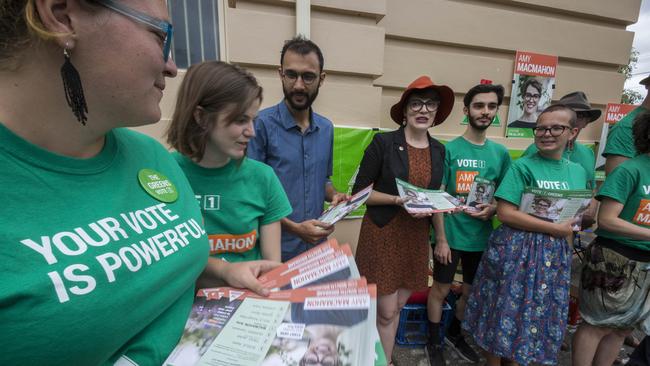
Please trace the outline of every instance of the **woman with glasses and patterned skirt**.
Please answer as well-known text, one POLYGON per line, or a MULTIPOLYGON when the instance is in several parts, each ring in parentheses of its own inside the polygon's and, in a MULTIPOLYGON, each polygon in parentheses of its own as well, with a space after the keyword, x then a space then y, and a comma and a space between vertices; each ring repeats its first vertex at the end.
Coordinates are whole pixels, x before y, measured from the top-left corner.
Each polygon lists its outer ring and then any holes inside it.
MULTIPOLYGON (((650 112, 643 112, 635 118, 633 129, 634 144, 638 155, 620 165, 607 176, 596 197, 601 202, 598 218, 597 240, 587 248, 581 275, 580 296, 580 311, 583 321, 573 338, 573 365, 611 365, 616 359, 626 336, 637 326, 648 335, 650 331, 650 161, 650 112)), ((641 365, 646 361, 631 360, 630 364, 641 365)))
POLYGON ((392 106, 390 114, 392 120, 401 126, 396 131, 376 134, 365 151, 353 189, 353 194, 373 183, 373 190, 366 203, 367 211, 362 222, 358 246, 355 257, 361 274, 367 277, 368 281, 378 285, 378 309, 377 324, 382 344, 388 360, 391 359, 400 313, 412 291, 425 290, 428 286, 429 231, 431 225, 442 227, 442 215, 409 214, 402 207, 404 201, 399 197, 395 178, 429 189, 439 189, 442 180, 445 149, 443 145, 429 135, 428 129, 443 122, 452 110, 454 99, 453 91, 447 86, 434 84, 428 76, 421 76, 410 84, 403 93, 398 103, 392 106))
MULTIPOLYGON (((178 342, 193 301, 196 280, 205 268, 209 251, 201 216, 189 183, 168 151, 155 140, 125 128, 154 123, 161 119, 160 101, 166 78, 176 76, 176 66, 169 56, 172 29, 165 1, 136 0, 126 1, 80 1, 0 0, 0 185, 3 189, 3 203, 0 209, 0 283, 1 365, 160 365, 178 342)), ((238 271, 222 268, 227 280, 254 283, 254 267, 246 272, 241 266, 238 271)))
POLYGON ((500 365, 502 357, 520 364, 556 364, 566 326, 570 285, 571 251, 567 238, 572 235, 574 220, 552 223, 518 210, 525 187, 544 188, 552 187, 567 190, 585 189, 587 185, 587 174, 580 165, 561 158, 567 143, 577 133, 575 112, 563 105, 553 105, 542 112, 538 118, 534 133, 535 143, 539 151, 533 155, 521 158, 514 162, 496 192, 498 218, 503 224, 492 233, 478 268, 470 296, 467 302, 463 327, 473 336, 475 343, 484 350, 488 365, 500 365))
POLYGON ((262 101, 262 89, 253 75, 240 67, 219 61, 208 61, 193 65, 189 68, 180 86, 175 110, 167 134, 168 143, 177 150, 174 156, 188 179, 200 204, 205 226, 210 243, 210 255, 205 274, 213 274, 214 279, 204 275, 200 285, 209 286, 219 279, 218 268, 227 263, 264 259, 281 262, 281 219, 291 213, 292 209, 284 189, 272 168, 267 165, 246 157, 246 151, 249 141, 255 136, 254 121, 262 101))

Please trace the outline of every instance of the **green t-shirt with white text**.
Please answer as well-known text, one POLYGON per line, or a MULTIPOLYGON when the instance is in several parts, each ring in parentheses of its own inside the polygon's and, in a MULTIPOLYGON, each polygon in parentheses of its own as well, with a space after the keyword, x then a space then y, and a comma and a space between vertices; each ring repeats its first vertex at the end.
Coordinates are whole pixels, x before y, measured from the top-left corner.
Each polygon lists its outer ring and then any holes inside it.
POLYGON ((201 224, 201 216, 187 180, 167 151, 156 141, 139 133, 125 129, 117 129, 107 133, 103 150, 93 158, 77 159, 52 153, 23 140, 0 123, 0 185, 3 189, 4 204, 0 208, 0 260, 2 267, 0 274, 0 343, 3 347, 0 357, 1 365, 91 365, 112 364, 117 361, 145 365, 160 365, 179 341, 193 301, 195 281, 206 265, 208 254, 208 242, 201 224), (157 183, 144 182, 154 194, 147 193, 137 177, 145 169, 152 170, 148 179, 159 178, 157 183), (153 196, 168 190, 179 193, 175 201, 163 202, 153 196))
POLYGON ((212 256, 232 262, 257 260, 262 258, 260 244, 260 227, 280 220, 292 212, 292 208, 285 192, 273 169, 267 165, 252 159, 245 158, 240 162, 232 159, 226 166, 218 168, 203 168, 179 153, 174 153, 177 162, 186 175, 199 202, 210 244, 210 252, 212 256))
MULTIPOLYGON (((445 144, 445 173, 443 180, 447 192, 463 201, 465 201, 476 176, 492 181, 498 185, 507 172, 511 162, 510 156, 506 147, 487 139, 483 145, 475 145, 461 136, 445 144)), ((470 251, 484 251, 488 238, 493 229, 491 220, 485 221, 473 218, 465 213, 444 215, 445 233, 450 247, 457 250, 470 251)))
POLYGON ((526 156, 514 161, 510 169, 502 181, 495 195, 498 198, 519 206, 524 189, 528 187, 547 189, 572 190, 587 189, 587 174, 583 168, 578 164, 563 158, 559 160, 548 159, 537 153, 530 156, 526 156))
MULTIPOLYGON (((576 141, 571 149, 566 148, 563 154, 563 158, 581 165, 587 173, 587 178, 589 183, 588 187, 592 190, 595 185, 595 156, 592 149, 576 141)), ((533 142, 525 151, 522 156, 529 156, 539 152, 536 146, 533 142)))
POLYGON ((633 140, 632 128, 637 115, 648 110, 642 107, 637 107, 610 128, 608 133, 606 145, 602 154, 605 158, 609 155, 618 155, 629 158, 632 158, 637 155, 633 140))
MULTIPOLYGON (((622 163, 608 176, 598 192, 596 198, 600 200, 606 197, 623 204, 623 208, 619 216, 621 219, 646 229, 650 229, 650 156, 644 154, 635 157, 622 163)), ((598 228, 595 233, 600 236, 615 240, 625 245, 643 250, 650 251, 650 241, 637 240, 624 237, 618 234, 599 228, 598 228)))

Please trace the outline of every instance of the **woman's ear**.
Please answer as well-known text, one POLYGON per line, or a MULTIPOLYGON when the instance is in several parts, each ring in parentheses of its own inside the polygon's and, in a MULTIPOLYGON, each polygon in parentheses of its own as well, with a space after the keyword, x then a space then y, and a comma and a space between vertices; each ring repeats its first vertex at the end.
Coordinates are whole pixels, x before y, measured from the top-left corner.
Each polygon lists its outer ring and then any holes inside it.
POLYGON ((195 123, 196 123, 202 127, 205 127, 205 124, 203 122, 203 118, 205 115, 205 110, 200 106, 196 106, 193 112, 193 115, 195 123))
POLYGON ((72 4, 75 0, 34 0, 35 12, 34 16, 39 18, 45 31, 55 35, 54 40, 58 43, 61 48, 71 49, 74 48, 75 36, 74 22, 71 20, 74 18, 71 14, 71 9, 80 9, 76 4, 72 4))

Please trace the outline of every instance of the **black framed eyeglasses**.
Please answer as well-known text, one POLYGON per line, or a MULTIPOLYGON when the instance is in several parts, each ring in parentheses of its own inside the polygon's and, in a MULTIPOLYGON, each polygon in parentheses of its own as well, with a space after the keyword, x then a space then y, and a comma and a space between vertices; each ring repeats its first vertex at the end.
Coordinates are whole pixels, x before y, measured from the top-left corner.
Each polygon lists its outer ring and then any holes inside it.
POLYGON ((534 127, 533 130, 535 136, 537 137, 541 137, 545 135, 547 131, 549 132, 552 137, 557 137, 563 134, 565 130, 567 130, 571 128, 572 127, 561 125, 553 125, 555 126, 547 127, 534 127))
POLYGON ((525 93, 524 96, 525 99, 530 100, 538 100, 542 97, 540 96, 542 95, 538 94, 525 93))
POLYGON ((295 71, 291 70, 283 70, 282 75, 286 80, 293 84, 297 81, 300 77, 305 85, 310 85, 314 83, 319 77, 316 73, 310 72, 299 73, 295 71))
POLYGON ((426 112, 430 112, 431 113, 437 111, 440 104, 440 101, 428 99, 429 100, 423 100, 415 99, 408 102, 408 107, 411 111, 416 112, 420 112, 424 108, 426 108, 426 112))
POLYGON ((162 38, 163 42, 162 48, 163 54, 163 59, 166 63, 168 61, 171 49, 171 44, 173 32, 173 28, 172 24, 164 20, 156 18, 131 8, 116 1, 112 0, 95 0, 94 2, 116 12, 133 20, 146 25, 164 34, 162 38))

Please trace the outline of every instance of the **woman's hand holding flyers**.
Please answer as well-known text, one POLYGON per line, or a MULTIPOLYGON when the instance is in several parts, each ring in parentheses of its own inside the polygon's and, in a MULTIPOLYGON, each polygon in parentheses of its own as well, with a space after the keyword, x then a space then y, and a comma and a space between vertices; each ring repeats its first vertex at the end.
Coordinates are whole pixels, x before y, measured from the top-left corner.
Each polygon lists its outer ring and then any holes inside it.
POLYGON ((468 215, 474 218, 486 221, 492 218, 496 212, 496 205, 482 203, 475 206, 479 211, 468 209, 464 209, 464 212, 468 215))
POLYGON ((449 246, 447 242, 438 242, 435 247, 434 252, 434 258, 440 263, 444 265, 451 263, 452 259, 451 251, 449 246))
POLYGON ((570 236, 573 232, 573 228, 578 219, 574 218, 572 219, 552 224, 555 229, 550 234, 555 237, 560 238, 565 238, 570 236))
POLYGON ((331 203, 332 206, 335 206, 350 199, 350 195, 343 193, 339 192, 335 194, 334 195, 330 203, 331 203))
POLYGON ((404 204, 412 199, 412 197, 410 196, 403 197, 403 198, 399 196, 393 196, 393 201, 394 205, 404 207, 404 204))
POLYGON ((266 260, 255 260, 257 261, 237 262, 224 262, 221 267, 220 274, 223 280, 230 286, 238 288, 245 288, 265 297, 269 295, 269 289, 263 287, 261 283, 256 279, 262 274, 280 265, 282 263, 266 260))

